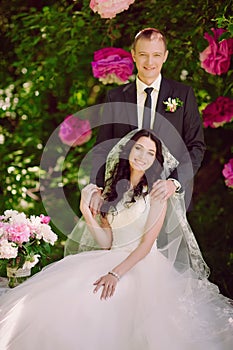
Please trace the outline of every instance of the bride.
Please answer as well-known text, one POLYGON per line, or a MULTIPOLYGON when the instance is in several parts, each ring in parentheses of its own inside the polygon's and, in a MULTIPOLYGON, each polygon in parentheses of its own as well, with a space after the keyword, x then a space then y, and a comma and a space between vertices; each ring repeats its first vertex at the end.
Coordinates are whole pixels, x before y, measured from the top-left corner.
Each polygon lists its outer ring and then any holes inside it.
MULTIPOLYGON (((233 348, 233 311, 230 301, 219 293, 218 288, 208 281, 208 270, 192 232, 186 220, 182 194, 175 194, 169 199, 161 202, 150 196, 151 185, 170 171, 172 162, 176 167, 176 161, 152 131, 142 130, 134 130, 120 141, 109 154, 101 214, 97 217, 92 216, 89 206, 92 195, 99 190, 96 185, 89 184, 82 191, 80 206, 85 222, 85 227, 79 240, 80 250, 88 250, 92 244, 98 248, 94 251, 84 251, 80 254, 70 255, 46 268, 13 290, 9 292, 0 299, 0 350, 7 350, 131 350, 226 350, 233 348), (157 239, 159 235, 165 237, 166 245, 163 249, 157 249, 157 239)), ((79 230, 82 224, 78 224, 75 230, 79 230)))

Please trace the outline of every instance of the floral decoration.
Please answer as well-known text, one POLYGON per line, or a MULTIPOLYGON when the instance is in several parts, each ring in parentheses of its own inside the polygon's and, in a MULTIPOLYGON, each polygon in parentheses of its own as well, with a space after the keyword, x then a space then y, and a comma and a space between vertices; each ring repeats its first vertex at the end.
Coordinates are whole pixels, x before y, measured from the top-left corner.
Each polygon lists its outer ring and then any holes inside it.
POLYGON ((0 259, 7 259, 8 266, 26 269, 34 267, 39 261, 40 255, 46 255, 49 245, 53 245, 57 239, 57 235, 54 233, 49 225, 50 217, 42 215, 38 216, 31 215, 28 219, 25 214, 25 213, 14 210, 6 210, 2 216, 0 216, 0 259))
POLYGON ((217 99, 208 105, 206 107, 202 112, 203 117, 203 121, 204 127, 208 127, 209 126, 213 128, 218 128, 216 127, 222 126, 226 123, 231 122, 233 119, 233 99, 229 98, 230 97, 219 96, 217 99))
POLYGON ((60 126, 59 135, 60 138, 63 143, 73 147, 79 146, 89 141, 92 135, 92 133, 90 123, 88 120, 83 120, 73 115, 68 115, 65 119, 60 126))
POLYGON ((227 72, 230 66, 231 56, 233 53, 233 38, 224 39, 218 42, 220 36, 227 30, 220 28, 216 29, 212 28, 213 36, 206 32, 203 37, 209 42, 209 46, 202 52, 200 54, 201 67, 207 72, 214 75, 220 75, 227 72))
POLYGON ((115 17, 117 13, 123 12, 123 11, 128 9, 130 5, 134 3, 135 0, 91 0, 90 3, 90 7, 93 11, 98 13, 101 17, 102 18, 108 18, 110 19, 115 17))
POLYGON ((223 169, 222 173, 225 178, 225 183, 228 187, 233 188, 233 158, 231 158, 228 163, 224 165, 224 169, 223 169))
POLYGON ((182 102, 179 98, 175 98, 169 97, 167 101, 163 101, 163 102, 166 106, 166 107, 165 111, 170 112, 175 112, 179 106, 180 107, 183 106, 183 100, 182 102))
POLYGON ((120 85, 130 81, 128 80, 132 75, 134 67, 134 64, 131 53, 124 50, 120 48, 108 47, 94 52, 94 61, 90 64, 92 64, 92 69, 94 77, 98 78, 104 84, 110 84, 115 83, 120 85))

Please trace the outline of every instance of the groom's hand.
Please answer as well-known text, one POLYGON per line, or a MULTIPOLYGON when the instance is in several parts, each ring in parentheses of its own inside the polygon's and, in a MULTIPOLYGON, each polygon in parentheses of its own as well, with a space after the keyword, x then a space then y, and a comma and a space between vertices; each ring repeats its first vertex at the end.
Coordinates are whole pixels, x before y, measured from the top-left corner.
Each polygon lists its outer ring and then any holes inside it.
POLYGON ((162 200, 166 200, 175 193, 176 189, 176 187, 173 181, 168 179, 169 180, 158 180, 153 184, 152 189, 150 193, 152 199, 162 200))

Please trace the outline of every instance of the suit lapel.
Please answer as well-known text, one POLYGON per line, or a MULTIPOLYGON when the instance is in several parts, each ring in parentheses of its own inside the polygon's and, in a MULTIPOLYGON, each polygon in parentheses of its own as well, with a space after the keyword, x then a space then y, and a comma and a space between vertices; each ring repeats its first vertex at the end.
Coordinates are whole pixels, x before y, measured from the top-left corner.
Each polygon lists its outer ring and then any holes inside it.
POLYGON ((160 89, 158 97, 158 99, 157 103, 156 112, 161 114, 164 115, 165 113, 165 106, 163 102, 163 101, 167 100, 169 96, 171 96, 172 89, 167 79, 163 78, 162 79, 160 89))
POLYGON ((124 100, 126 103, 126 105, 127 113, 130 125, 136 127, 138 126, 137 107, 137 99, 136 86, 136 82, 133 82, 133 83, 126 85, 124 89, 123 90, 124 100))

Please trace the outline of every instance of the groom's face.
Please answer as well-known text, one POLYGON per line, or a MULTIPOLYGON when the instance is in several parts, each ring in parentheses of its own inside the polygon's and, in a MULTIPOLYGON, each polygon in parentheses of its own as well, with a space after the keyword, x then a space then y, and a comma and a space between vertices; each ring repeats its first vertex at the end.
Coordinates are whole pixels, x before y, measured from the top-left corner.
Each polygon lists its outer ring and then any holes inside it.
POLYGON ((135 48, 131 51, 133 59, 136 65, 138 72, 138 76, 141 81, 148 85, 152 84, 156 80, 160 73, 164 62, 166 61, 169 52, 165 48, 164 42, 160 39, 156 37, 150 39, 144 38, 140 38, 137 42, 135 48))

